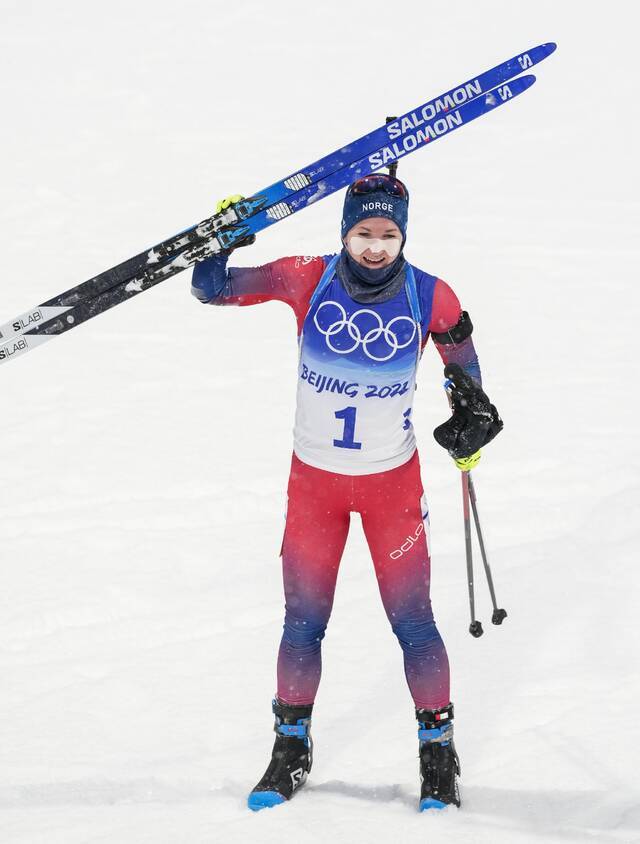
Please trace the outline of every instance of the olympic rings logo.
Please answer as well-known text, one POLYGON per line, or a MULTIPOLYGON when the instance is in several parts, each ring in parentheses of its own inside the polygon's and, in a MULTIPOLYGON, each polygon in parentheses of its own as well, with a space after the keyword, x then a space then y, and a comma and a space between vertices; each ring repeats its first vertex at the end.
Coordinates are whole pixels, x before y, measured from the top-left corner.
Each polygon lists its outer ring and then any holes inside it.
POLYGON ((388 361, 400 350, 408 347, 413 341, 417 333, 417 323, 409 316, 399 316, 392 319, 385 325, 380 315, 372 309, 361 309, 355 312, 348 318, 344 306, 334 301, 325 301, 320 304, 314 316, 314 323, 319 332, 324 336, 328 348, 337 354, 348 354, 360 347, 369 359, 378 362, 388 361), (319 320, 319 316, 323 308, 335 308, 335 314, 330 312, 329 318, 336 316, 328 326, 323 326, 319 320), (338 348, 335 343, 339 334, 346 330, 349 339, 345 348, 338 348), (388 350, 370 348, 382 338, 388 350), (405 335, 410 330, 410 336, 405 340, 405 335), (373 327, 367 328, 368 321, 373 327), (408 324, 404 328, 400 327, 404 323, 408 324))

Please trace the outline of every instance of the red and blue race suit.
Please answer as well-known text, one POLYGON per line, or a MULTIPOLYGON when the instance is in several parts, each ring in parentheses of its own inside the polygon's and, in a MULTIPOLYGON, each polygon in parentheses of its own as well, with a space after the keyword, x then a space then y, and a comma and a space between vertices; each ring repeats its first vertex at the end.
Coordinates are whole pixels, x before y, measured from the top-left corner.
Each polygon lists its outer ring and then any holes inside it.
MULTIPOLYGON (((321 645, 332 608, 336 579, 353 512, 360 513, 385 610, 404 653, 405 674, 417 708, 437 709, 449 703, 449 668, 445 648, 434 622, 429 595, 430 573, 427 505, 423 490, 411 416, 418 364, 430 334, 442 335, 458 323, 462 312, 457 298, 447 283, 407 263, 405 288, 386 302, 362 304, 350 298, 335 272, 335 256, 301 257, 283 258, 260 267, 226 269, 226 260, 215 258, 195 266, 192 291, 202 300, 217 305, 248 305, 275 300, 287 302, 296 313, 300 356, 293 458, 288 489, 288 509, 282 553, 286 605, 284 631, 278 658, 278 698, 285 703, 306 704, 314 702, 321 671, 321 645)), ((470 374, 480 381, 479 365, 470 336, 460 344, 435 344, 444 362, 457 362, 470 374)))

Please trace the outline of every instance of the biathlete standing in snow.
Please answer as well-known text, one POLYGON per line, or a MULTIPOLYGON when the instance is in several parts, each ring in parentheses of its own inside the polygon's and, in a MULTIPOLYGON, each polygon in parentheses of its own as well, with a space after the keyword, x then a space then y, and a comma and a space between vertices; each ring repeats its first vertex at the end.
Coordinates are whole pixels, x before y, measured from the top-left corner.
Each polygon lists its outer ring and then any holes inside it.
MULTIPOLYGON (((464 471, 479 460, 479 451, 502 427, 499 416, 482 391, 479 364, 471 337, 472 323, 448 284, 408 263, 404 256, 409 196, 404 183, 387 174, 372 174, 353 183, 346 193, 341 230, 343 249, 335 256, 284 258, 257 268, 227 268, 228 255, 218 255, 195 266, 191 291, 201 302, 217 305, 249 305, 278 299, 291 305, 297 318, 300 352, 294 441, 282 559, 286 610, 277 668, 277 694, 273 703, 276 737, 271 763, 249 797, 249 807, 256 810, 288 800, 305 781, 312 765, 311 714, 321 674, 321 645, 332 607, 338 569, 348 533, 351 512, 360 513, 386 613, 403 651, 405 672, 418 720, 421 785, 420 810, 460 804, 457 782, 459 764, 454 745, 448 657, 431 610, 427 509, 411 417, 418 364, 429 335, 433 337, 451 383, 454 415, 434 433, 464 471)), ((241 197, 231 197, 218 206, 224 209, 241 197)))

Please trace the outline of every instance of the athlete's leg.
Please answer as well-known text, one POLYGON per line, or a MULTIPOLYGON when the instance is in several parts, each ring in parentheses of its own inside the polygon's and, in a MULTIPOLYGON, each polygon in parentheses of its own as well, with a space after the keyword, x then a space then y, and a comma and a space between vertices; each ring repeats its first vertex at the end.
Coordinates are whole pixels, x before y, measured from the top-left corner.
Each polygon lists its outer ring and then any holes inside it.
POLYGON ((381 595, 387 615, 403 650, 406 678, 417 709, 437 709, 449 703, 449 666, 445 647, 434 622, 430 599, 430 561, 421 501, 423 494, 417 452, 410 461, 399 468, 382 473, 357 478, 356 497, 366 537, 373 559, 381 595))
POLYGON ((310 704, 314 701, 321 675, 321 644, 331 612, 338 569, 348 534, 350 515, 351 478, 310 467, 294 457, 289 481, 287 516, 282 555, 286 608, 284 630, 278 657, 278 700, 290 704, 310 704))

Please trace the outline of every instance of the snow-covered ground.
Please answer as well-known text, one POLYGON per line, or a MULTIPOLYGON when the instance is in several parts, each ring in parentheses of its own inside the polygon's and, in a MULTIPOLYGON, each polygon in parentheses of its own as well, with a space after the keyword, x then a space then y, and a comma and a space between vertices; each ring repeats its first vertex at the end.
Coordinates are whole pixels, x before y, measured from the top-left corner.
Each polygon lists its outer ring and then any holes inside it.
MULTIPOLYGON (((412 188, 409 259, 452 282, 472 316, 487 389, 505 419, 505 433, 487 449, 475 480, 499 598, 510 614, 502 628, 490 626, 488 595, 478 579, 484 638, 469 637, 458 474, 429 432, 446 417, 439 361, 432 349, 423 362, 416 421, 432 515, 435 611, 450 652, 465 807, 435 816, 416 813, 417 771, 415 724, 398 647, 384 616, 358 520, 354 519, 324 653, 324 674, 314 718, 316 757, 311 783, 289 806, 254 815, 245 809, 245 794, 264 770, 272 740, 270 707, 282 614, 278 552, 291 441, 296 359, 294 318, 283 304, 243 310, 204 308, 190 297, 188 272, 1 369, 0 836, 2 844, 270 842, 628 842, 640 840, 637 623, 640 463, 637 444, 638 270, 640 217, 635 6, 626 2, 349 3, 152 1, 0 0, 0 79, 3 115, 0 137, 1 322, 207 215, 215 199, 235 191, 251 192, 452 85, 538 42, 557 39, 559 51, 538 68, 538 84, 515 102, 401 164, 400 174, 412 188)), ((260 263, 284 254, 321 254, 337 247, 341 196, 335 196, 263 234, 236 262, 260 263)))

